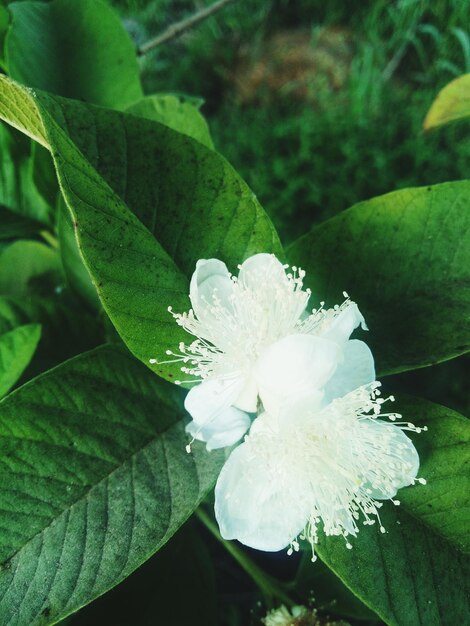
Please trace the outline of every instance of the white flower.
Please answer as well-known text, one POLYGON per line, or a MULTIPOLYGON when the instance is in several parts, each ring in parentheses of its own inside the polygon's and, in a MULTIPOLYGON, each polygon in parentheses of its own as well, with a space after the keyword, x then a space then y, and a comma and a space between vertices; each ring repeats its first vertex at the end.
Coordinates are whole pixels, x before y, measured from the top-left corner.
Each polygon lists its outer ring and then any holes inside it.
POLYGON ((373 356, 364 342, 349 339, 352 332, 360 323, 366 329, 363 317, 355 303, 348 299, 340 306, 325 311, 322 305, 308 314, 306 310, 311 291, 302 289, 305 272, 294 267, 287 273, 288 268, 270 254, 257 254, 246 260, 239 268, 239 277, 230 276, 225 264, 218 259, 198 260, 190 285, 191 310, 186 313, 172 313, 177 323, 196 338, 189 346, 181 342, 178 353, 167 351, 175 360, 183 362, 182 372, 192 377, 189 382, 197 383, 186 396, 185 407, 194 420, 186 428, 193 437, 207 442, 207 448, 212 449, 231 445, 240 439, 250 427, 250 413, 256 413, 259 398, 265 410, 273 414, 282 410, 286 396, 296 396, 299 402, 306 395, 319 406, 342 394, 345 384, 358 386, 365 374, 370 381, 375 378, 373 356))
POLYGON ((261 622, 266 626, 314 626, 318 623, 316 617, 316 611, 310 611, 305 607, 300 605, 292 607, 290 611, 283 605, 278 608, 271 610, 261 622))
POLYGON ((419 464, 418 454, 413 444, 403 431, 420 429, 405 423, 394 424, 377 418, 386 416, 394 422, 399 416, 395 414, 381 415, 382 400, 379 396, 378 383, 369 383, 320 408, 311 408, 308 403, 296 403, 295 411, 286 410, 276 416, 265 413, 256 419, 244 442, 233 451, 222 470, 216 486, 215 514, 224 539, 237 539, 244 544, 264 551, 277 551, 290 545, 290 550, 298 548, 297 537, 306 538, 314 546, 317 540, 317 531, 320 523, 326 535, 356 536, 360 524, 373 524, 379 518, 380 500, 392 499, 400 488, 415 482, 419 464))

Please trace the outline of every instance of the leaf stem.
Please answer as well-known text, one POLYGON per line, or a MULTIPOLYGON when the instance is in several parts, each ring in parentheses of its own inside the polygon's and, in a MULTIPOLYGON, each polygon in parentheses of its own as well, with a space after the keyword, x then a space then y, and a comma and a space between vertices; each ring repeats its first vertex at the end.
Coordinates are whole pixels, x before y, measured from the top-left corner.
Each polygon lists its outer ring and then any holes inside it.
POLYGON ((227 551, 250 577, 262 593, 265 603, 268 608, 273 608, 275 599, 289 607, 293 606, 295 603, 286 591, 283 584, 269 575, 250 559, 246 553, 238 547, 236 543, 223 539, 215 523, 201 506, 196 512, 197 517, 211 533, 224 547, 227 551))
POLYGON ((41 236, 52 248, 57 249, 59 248, 58 240, 57 239, 53 234, 46 230, 41 230, 39 234, 41 235, 41 236))
POLYGON ((159 35, 147 42, 141 45, 138 49, 138 55, 144 55, 152 49, 170 40, 179 36, 184 32, 188 30, 217 12, 222 9, 227 5, 235 1, 236 0, 218 0, 211 5, 200 10, 183 20, 173 23, 164 31, 159 35))

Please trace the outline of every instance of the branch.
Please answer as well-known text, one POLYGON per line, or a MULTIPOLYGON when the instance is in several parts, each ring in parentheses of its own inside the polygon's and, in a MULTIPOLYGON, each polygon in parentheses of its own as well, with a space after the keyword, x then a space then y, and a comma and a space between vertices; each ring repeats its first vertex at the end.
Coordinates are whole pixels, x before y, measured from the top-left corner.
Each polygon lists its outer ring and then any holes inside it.
POLYGON ((138 54, 142 56, 154 48, 166 42, 179 36, 183 33, 222 9, 227 5, 235 1, 236 0, 218 0, 211 5, 202 9, 185 19, 172 24, 162 33, 153 39, 141 45, 138 49, 138 54))
POLYGON ((250 577, 261 592, 264 598, 267 607, 272 608, 276 605, 276 601, 284 603, 286 606, 291 607, 295 604, 282 583, 278 581, 265 572, 256 564, 238 546, 235 542, 227 541, 222 538, 216 525, 202 507, 196 510, 196 515, 203 524, 212 534, 225 548, 238 563, 241 567, 250 577))

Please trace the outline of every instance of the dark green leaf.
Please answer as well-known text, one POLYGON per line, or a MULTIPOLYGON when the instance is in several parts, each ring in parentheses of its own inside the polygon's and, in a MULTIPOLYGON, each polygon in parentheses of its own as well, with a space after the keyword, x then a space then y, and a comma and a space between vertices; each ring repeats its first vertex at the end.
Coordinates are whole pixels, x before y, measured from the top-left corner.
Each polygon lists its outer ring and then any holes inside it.
POLYGON ((437 404, 403 396, 396 407, 406 419, 418 425, 426 425, 429 430, 416 436, 415 443, 419 451, 421 464, 420 475, 426 478, 428 484, 423 488, 409 488, 402 490, 398 496, 402 504, 402 508, 462 551, 470 554, 470 420, 456 412, 437 404))
POLYGON ((59 200, 58 225, 58 232, 62 262, 68 281, 72 288, 91 306, 93 310, 98 310, 101 308, 97 291, 87 270, 80 253, 76 239, 71 215, 63 199, 59 200))
POLYGON ((380 533, 378 525, 361 527, 357 539, 351 539, 352 549, 348 551, 344 538, 322 536, 317 552, 321 558, 361 600, 379 615, 387 624, 403 626, 450 626, 470 622, 470 560, 459 548, 469 550, 470 472, 470 421, 449 409, 421 400, 408 398, 400 400, 398 407, 406 419, 420 425, 427 424, 429 431, 415 436, 414 440, 420 454, 421 466, 420 475, 427 479, 428 485, 409 487, 400 491, 397 496, 402 503, 398 508, 386 502, 379 515, 387 533, 380 533))
POLYGON ((319 560, 312 564, 310 552, 303 552, 293 588, 293 592, 298 593, 304 602, 306 598, 314 598, 315 606, 323 611, 345 617, 371 621, 378 620, 377 615, 368 609, 341 581, 330 569, 319 560))
POLYGON ((0 295, 7 296, 45 295, 54 293, 55 289, 63 288, 63 279, 60 258, 57 251, 39 242, 24 240, 19 240, 8 246, 0 255, 0 295))
POLYGON ((6 207, 11 211, 30 219, 49 226, 53 224, 53 213, 50 207, 37 190, 33 180, 31 145, 31 141, 13 129, 8 128, 5 124, 0 124, 0 204, 6 207))
POLYGON ((39 223, 19 215, 4 207, 0 206, 0 240, 4 240, 29 237, 34 235, 40 231, 44 226, 39 223))
POLYGON ((306 270, 315 301, 324 300, 331 305, 343 300, 342 293, 345 289, 358 304, 371 331, 365 340, 371 345, 381 375, 422 367, 451 358, 470 350, 470 181, 439 184, 432 187, 401 190, 363 202, 316 227, 289 247, 290 261, 306 270))
POLYGON ((32 324, 21 326, 4 334, 0 334, 0 398, 4 396, 13 386, 17 381, 31 360, 35 351, 41 335, 41 328, 39 324, 32 324))
POLYGON ((223 461, 223 453, 208 454, 202 445, 194 446, 193 454, 185 454, 187 438, 181 418, 182 412, 176 389, 160 380, 128 354, 107 346, 76 358, 32 381, 9 396, 0 405, 0 500, 2 532, 0 538, 0 623, 11 626, 52 624, 116 585, 163 545, 191 514, 214 483, 223 461))
POLYGON ((9 8, 12 13, 12 23, 5 40, 5 55, 9 75, 27 86, 42 89, 65 96, 121 110, 142 97, 135 48, 116 14, 107 4, 98 0, 55 0, 49 3, 37 2, 18 2, 10 4, 9 8))
POLYGON ((53 162, 49 151, 37 143, 33 143, 32 148, 32 173, 34 183, 38 191, 45 200, 51 207, 55 207, 60 193, 57 179, 53 162))
POLYGON ((10 20, 10 14, 5 6, 0 6, 0 65, 3 69, 5 67, 4 52, 4 42, 10 20))
POLYGON ((207 147, 213 149, 214 147, 206 120, 199 111, 197 106, 181 97, 173 94, 156 94, 145 98, 128 108, 127 112, 137 116, 152 120, 159 122, 195 139, 207 147))
POLYGON ((96 320, 86 312, 77 307, 77 303, 69 298, 64 294, 56 294, 55 297, 44 298, 36 297, 0 297, 0 333, 5 333, 22 325, 33 323, 39 323, 42 327, 42 334, 38 349, 27 372, 28 378, 35 374, 45 370, 76 354, 94 347, 102 341, 100 335, 102 331, 96 320))
POLYGON ((120 585, 71 618, 69 626, 92 626, 110 623, 114 626, 154 626, 158 624, 173 626, 217 626, 215 576, 210 558, 204 543, 196 532, 188 524, 159 551, 159 552, 120 585))
POLYGON ((343 538, 330 538, 321 542, 317 553, 322 559, 364 603, 372 609, 390 626, 451 626, 468 623, 470 619, 468 600, 470 589, 470 564, 467 558, 426 528, 415 524, 413 519, 404 512, 386 507, 380 517, 387 530, 387 535, 381 534, 376 526, 362 529, 351 550, 346 550, 343 538))
MULTIPOLYGON (((155 122, 41 94, 34 95, 8 79, 0 78, 2 89, 0 96, 0 115, 51 150, 53 155, 63 194, 71 212, 81 254, 97 288, 101 301, 119 333, 132 352, 146 364, 151 357, 162 357, 168 347, 178 345, 185 335, 176 325, 166 309, 170 304, 178 311, 188 308, 188 278, 199 258, 219 257, 233 268, 246 257, 260 251, 273 251, 282 256, 278 237, 270 221, 247 186, 221 156, 188 137, 155 122), (69 136, 60 128, 66 118, 69 136)), ((156 372, 170 378, 180 371, 176 365, 156 365, 156 372)))

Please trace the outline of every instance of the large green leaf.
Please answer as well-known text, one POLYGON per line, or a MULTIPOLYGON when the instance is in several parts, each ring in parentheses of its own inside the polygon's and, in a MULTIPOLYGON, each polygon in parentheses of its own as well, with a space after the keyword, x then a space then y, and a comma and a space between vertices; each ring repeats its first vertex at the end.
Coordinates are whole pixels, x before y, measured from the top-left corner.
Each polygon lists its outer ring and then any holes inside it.
POLYGON ((315 301, 324 300, 331 304, 343 301, 342 293, 345 289, 358 304, 370 329, 366 340, 372 347, 381 375, 421 367, 452 358, 470 350, 470 180, 420 188, 401 190, 363 202, 320 225, 291 245, 288 251, 290 261, 306 270, 315 301))
POLYGON ((10 4, 9 9, 12 13, 12 22, 5 40, 5 53, 8 75, 30 87, 42 89, 65 96, 113 108, 122 109, 140 99, 142 95, 135 49, 119 18, 107 4, 98 0, 54 0, 48 3, 23 1, 10 4))
MULTIPOLYGON (((233 268, 246 257, 260 251, 282 253, 276 232, 251 191, 222 157, 194 140, 156 122, 38 93, 34 94, 4 77, 0 77, 0 116, 51 150, 64 197, 72 213, 77 240, 86 266, 92 277, 103 304, 119 333, 132 352, 146 364, 151 357, 161 357, 170 346, 175 346, 185 335, 168 313, 167 308, 171 304, 176 310, 188 308, 188 278, 199 258, 219 257, 233 268)), ((179 374, 178 365, 155 365, 155 371, 169 378, 179 374)))
POLYGON ((429 430, 416 437, 415 442, 420 454, 421 468, 419 473, 427 479, 427 485, 423 488, 408 488, 400 492, 399 498, 403 509, 463 552, 470 553, 470 420, 456 412, 440 405, 420 400, 401 397, 397 407, 404 418, 418 425, 426 425, 429 430))
POLYGON ((451 626, 470 622, 470 560, 458 547, 470 551, 470 543, 468 534, 470 515, 470 421, 449 409, 422 400, 412 399, 401 399, 398 407, 405 417, 416 424, 427 425, 429 430, 416 436, 415 442, 420 454, 421 464, 420 475, 426 477, 428 485, 404 488, 397 495, 402 504, 398 508, 386 502, 379 515, 387 533, 379 532, 378 525, 361 527, 357 539, 351 540, 352 550, 347 549, 343 538, 323 537, 318 546, 318 555, 363 602, 376 612, 387 624, 403 626, 451 626))
POLYGON ((155 94, 144 98, 127 109, 128 112, 141 117, 159 122, 172 128, 197 140, 209 148, 213 149, 213 144, 207 123, 195 104, 181 97, 174 94, 155 94))
POLYGON ((461 120, 470 117, 470 74, 466 74, 453 80, 442 89, 432 104, 427 114, 423 124, 424 130, 429 130, 451 122, 461 120))
POLYGON ((378 616, 365 606, 321 560, 317 559, 312 566, 310 551, 303 551, 295 579, 291 585, 293 591, 302 603, 307 599, 314 598, 316 606, 335 615, 367 621, 376 621, 378 616))
POLYGON ((97 291, 90 275, 85 266, 78 247, 75 235, 75 231, 71 214, 62 198, 59 200, 58 219, 58 223, 57 227, 60 244, 60 252, 63 266, 67 279, 73 290, 89 304, 93 310, 98 311, 101 307, 97 291))
POLYGON ((97 624, 112 624, 112 626, 154 626, 158 625, 179 626, 214 626, 218 625, 216 607, 217 600, 214 568, 204 542, 189 521, 160 551, 122 583, 111 591, 71 617, 69 626, 91 626, 97 624))
POLYGON ((191 514, 214 482, 223 462, 223 453, 208 454, 202 446, 194 446, 193 454, 185 454, 187 438, 181 418, 183 413, 176 388, 160 380, 128 354, 108 346, 76 358, 30 382, 6 398, 0 405, 0 503, 2 532, 0 537, 0 622, 6 626, 51 624, 89 602, 121 581, 164 544, 191 514))
POLYGON ((0 398, 6 394, 17 381, 31 360, 33 356, 40 338, 41 332, 41 327, 37 324, 23 325, 4 334, 0 334, 0 398))

